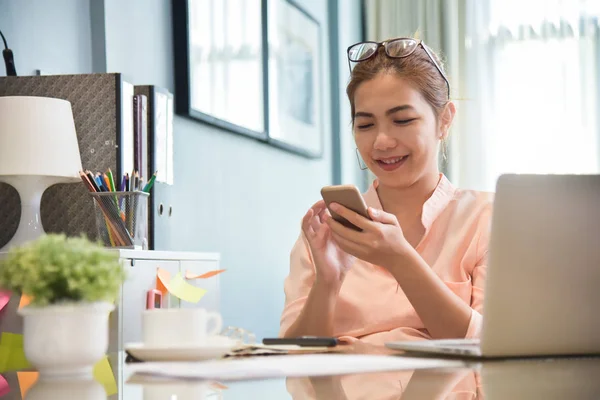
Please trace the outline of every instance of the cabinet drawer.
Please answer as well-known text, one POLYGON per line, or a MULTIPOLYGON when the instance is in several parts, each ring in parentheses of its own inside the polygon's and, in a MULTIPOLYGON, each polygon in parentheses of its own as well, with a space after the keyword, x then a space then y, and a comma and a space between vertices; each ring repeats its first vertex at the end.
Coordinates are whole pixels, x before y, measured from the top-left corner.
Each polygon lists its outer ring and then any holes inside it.
MULTIPOLYGON (((219 283, 221 275, 217 275, 207 279, 199 279, 187 280, 187 282, 193 285, 207 290, 207 292, 203 298, 197 303, 190 303, 185 301, 181 301, 181 307, 184 308, 196 308, 194 307, 204 308, 210 311, 216 311, 220 312, 220 294, 219 283)), ((180 263, 180 269, 183 276, 185 276, 188 271, 195 275, 199 275, 209 271, 219 269, 219 265, 218 261, 198 260, 182 260, 180 263)))
MULTIPOLYGON (((169 272, 172 278, 179 272, 179 261, 149 260, 134 260, 133 265, 129 267, 127 279, 123 285, 121 304, 122 304, 122 317, 123 337, 122 335, 123 344, 142 341, 142 313, 146 308, 146 300, 148 290, 156 288, 156 284, 157 268, 159 267, 169 272)), ((164 307, 178 308, 180 301, 176 297, 169 295, 163 302, 164 307)), ((125 265, 131 265, 130 261, 125 265)))

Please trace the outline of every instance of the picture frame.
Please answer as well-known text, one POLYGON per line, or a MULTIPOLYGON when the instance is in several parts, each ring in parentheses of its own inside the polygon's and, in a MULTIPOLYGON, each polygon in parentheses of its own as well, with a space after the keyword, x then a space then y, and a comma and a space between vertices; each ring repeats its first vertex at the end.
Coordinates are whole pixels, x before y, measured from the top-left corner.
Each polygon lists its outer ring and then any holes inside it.
POLYGON ((175 113, 210 124, 219 128, 263 141, 268 140, 267 67, 266 0, 233 0, 226 2, 221 1, 187 0, 172 0, 174 52, 175 92, 175 113))
POLYGON ((268 40, 268 103, 269 107, 268 120, 268 141, 273 145, 310 158, 322 158, 324 143, 323 126, 323 88, 322 81, 321 28, 319 22, 293 0, 267 0, 268 40))

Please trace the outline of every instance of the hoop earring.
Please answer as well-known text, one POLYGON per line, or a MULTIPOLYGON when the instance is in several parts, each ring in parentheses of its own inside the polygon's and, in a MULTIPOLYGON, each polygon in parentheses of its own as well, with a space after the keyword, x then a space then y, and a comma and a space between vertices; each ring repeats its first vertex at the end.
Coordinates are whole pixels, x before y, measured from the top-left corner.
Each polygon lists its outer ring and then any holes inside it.
POLYGON ((369 168, 363 163, 365 162, 361 162, 361 158, 357 147, 356 150, 356 154, 359 167, 361 170, 365 170, 369 168))

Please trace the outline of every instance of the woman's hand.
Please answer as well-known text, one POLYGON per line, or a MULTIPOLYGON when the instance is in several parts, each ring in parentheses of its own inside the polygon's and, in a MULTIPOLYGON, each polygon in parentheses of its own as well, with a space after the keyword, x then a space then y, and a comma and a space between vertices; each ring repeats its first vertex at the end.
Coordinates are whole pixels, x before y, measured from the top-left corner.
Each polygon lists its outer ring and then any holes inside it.
POLYGON ((317 281, 328 285, 332 285, 338 289, 341 285, 344 279, 346 274, 351 267, 354 261, 354 257, 350 255, 339 247, 332 238, 330 227, 324 221, 331 217, 322 199, 313 205, 308 211, 304 217, 302 223, 302 230, 308 241, 315 265, 317 281))
POLYGON ((369 220, 361 215, 337 203, 329 205, 333 211, 346 219, 353 224, 362 229, 362 233, 347 227, 336 221, 327 213, 326 223, 330 229, 332 237, 341 249, 349 254, 368 262, 388 269, 397 263, 397 260, 410 252, 412 247, 405 238, 403 232, 395 215, 371 207, 367 210, 372 220, 369 220))

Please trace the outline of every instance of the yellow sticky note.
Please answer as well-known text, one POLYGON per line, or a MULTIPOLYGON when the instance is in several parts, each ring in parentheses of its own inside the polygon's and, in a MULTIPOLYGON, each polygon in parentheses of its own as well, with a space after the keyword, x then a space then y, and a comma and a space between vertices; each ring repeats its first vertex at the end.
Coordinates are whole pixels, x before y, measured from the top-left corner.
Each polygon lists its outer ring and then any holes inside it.
POLYGON ((95 380, 103 385, 107 396, 112 396, 118 392, 117 385, 110 363, 107 356, 106 356, 94 366, 94 370, 93 372, 95 380))
POLYGON ((7 371, 7 366, 9 361, 11 349, 8 347, 4 346, 0 346, 0 373, 3 373, 7 371))
POLYGON ((188 302, 196 303, 206 294, 207 290, 200 288, 194 286, 186 282, 182 277, 179 272, 171 281, 168 286, 169 292, 181 299, 188 302))
POLYGON ((17 372, 17 375, 22 399, 25 399, 26 394, 36 381, 37 381, 39 374, 38 372, 17 372))
POLYGON ((2 332, 2 334, 0 338, 0 346, 4 346, 12 348, 23 348, 23 336, 22 334, 18 334, 7 332, 2 332))
POLYGON ((171 279, 169 272, 158 267, 157 272, 157 290, 159 290, 165 294, 167 292, 182 300, 193 303, 196 303, 206 294, 207 290, 193 286, 185 281, 180 273, 171 279))
POLYGON ((23 348, 12 348, 10 352, 10 356, 7 363, 6 367, 8 371, 17 371, 27 369, 31 367, 31 365, 26 358, 23 348))
POLYGON ((16 371, 26 369, 31 367, 25 356, 23 346, 23 334, 16 334, 8 332, 2 332, 0 340, 0 372, 11 371, 16 371))

